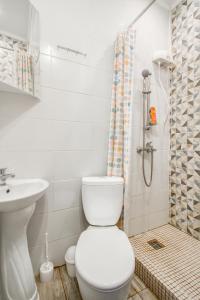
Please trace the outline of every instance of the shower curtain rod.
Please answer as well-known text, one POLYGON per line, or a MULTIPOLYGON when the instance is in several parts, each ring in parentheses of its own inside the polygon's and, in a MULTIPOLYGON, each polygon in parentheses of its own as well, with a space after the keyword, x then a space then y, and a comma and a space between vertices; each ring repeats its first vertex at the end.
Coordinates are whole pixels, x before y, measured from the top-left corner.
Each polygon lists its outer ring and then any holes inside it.
POLYGON ((131 29, 132 26, 145 14, 145 12, 157 1, 155 0, 152 1, 147 5, 148 6, 144 8, 138 15, 128 27, 128 30, 131 29))

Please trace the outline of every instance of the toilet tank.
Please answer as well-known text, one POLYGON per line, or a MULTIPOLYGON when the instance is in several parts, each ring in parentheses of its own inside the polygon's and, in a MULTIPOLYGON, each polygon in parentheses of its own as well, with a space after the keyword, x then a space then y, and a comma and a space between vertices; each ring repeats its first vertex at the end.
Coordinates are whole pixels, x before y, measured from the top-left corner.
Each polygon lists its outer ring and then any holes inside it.
POLYGON ((82 178, 82 200, 84 212, 87 220, 89 224, 96 226, 110 226, 115 225, 118 221, 121 214, 122 209, 123 205, 123 190, 124 182, 123 178, 119 177, 108 177, 86 177, 82 178))

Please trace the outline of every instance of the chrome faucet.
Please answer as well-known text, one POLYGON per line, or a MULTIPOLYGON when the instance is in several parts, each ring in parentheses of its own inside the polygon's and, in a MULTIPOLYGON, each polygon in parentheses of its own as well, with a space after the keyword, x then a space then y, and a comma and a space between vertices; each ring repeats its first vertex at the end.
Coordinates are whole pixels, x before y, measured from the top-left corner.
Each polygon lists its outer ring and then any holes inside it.
POLYGON ((137 153, 145 152, 150 153, 154 152, 155 151, 157 150, 153 147, 152 142, 147 142, 144 148, 142 147, 138 147, 137 149, 137 153))
POLYGON ((146 145, 146 149, 147 153, 151 153, 152 152, 157 150, 153 147, 153 146, 152 142, 147 142, 146 145))
POLYGON ((6 186, 6 182, 8 178, 14 178, 15 176, 15 174, 9 173, 6 172, 7 168, 0 168, 0 186, 6 186))

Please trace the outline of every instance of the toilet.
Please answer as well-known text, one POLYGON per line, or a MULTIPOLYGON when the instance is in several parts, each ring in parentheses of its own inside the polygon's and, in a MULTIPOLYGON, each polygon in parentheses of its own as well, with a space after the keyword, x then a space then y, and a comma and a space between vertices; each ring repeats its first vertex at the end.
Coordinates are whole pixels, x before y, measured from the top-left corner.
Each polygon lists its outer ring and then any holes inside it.
POLYGON ((130 284, 135 266, 135 259, 132 247, 125 233, 116 226, 122 210, 123 204, 123 190, 124 182, 122 177, 104 177, 86 177, 82 179, 82 199, 84 212, 87 220, 90 225, 81 235, 76 246, 75 259, 76 275, 83 300, 126 300, 128 295, 130 284))

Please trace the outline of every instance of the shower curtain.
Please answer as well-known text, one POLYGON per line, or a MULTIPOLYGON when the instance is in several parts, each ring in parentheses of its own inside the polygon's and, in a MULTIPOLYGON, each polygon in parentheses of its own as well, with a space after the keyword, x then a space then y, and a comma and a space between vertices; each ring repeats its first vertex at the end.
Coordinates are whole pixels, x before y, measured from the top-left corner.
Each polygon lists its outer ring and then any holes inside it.
POLYGON ((113 76, 112 95, 109 140, 108 153, 107 176, 120 176, 124 177, 125 184, 124 203, 124 207, 120 222, 120 225, 127 233, 128 229, 128 196, 129 174, 130 156, 131 134, 132 101, 133 81, 133 64, 135 40, 135 32, 131 30, 120 33, 117 38, 115 44, 114 71, 113 76))
POLYGON ((25 50, 19 48, 15 50, 16 71, 16 83, 18 88, 28 93, 33 94, 33 79, 32 60, 32 56, 25 50))

